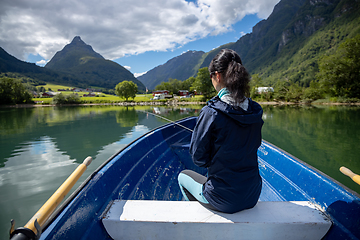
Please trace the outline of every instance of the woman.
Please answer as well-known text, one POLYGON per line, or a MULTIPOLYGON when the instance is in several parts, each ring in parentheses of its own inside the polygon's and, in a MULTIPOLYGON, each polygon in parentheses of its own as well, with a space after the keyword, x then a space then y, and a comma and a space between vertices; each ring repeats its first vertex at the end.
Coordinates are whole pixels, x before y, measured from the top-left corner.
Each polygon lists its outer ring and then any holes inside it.
POLYGON ((223 49, 214 57, 209 66, 209 70, 212 83, 218 94, 207 103, 200 112, 191 140, 190 153, 195 164, 199 166, 208 168, 208 178, 190 170, 184 170, 179 174, 178 179, 181 190, 186 200, 198 201, 207 208, 227 213, 232 213, 251 208, 255 206, 259 198, 262 186, 262 182, 259 172, 257 158, 257 150, 261 143, 261 129, 263 124, 262 115, 263 111, 259 104, 246 97, 249 93, 249 75, 244 67, 238 54, 234 50, 223 49))

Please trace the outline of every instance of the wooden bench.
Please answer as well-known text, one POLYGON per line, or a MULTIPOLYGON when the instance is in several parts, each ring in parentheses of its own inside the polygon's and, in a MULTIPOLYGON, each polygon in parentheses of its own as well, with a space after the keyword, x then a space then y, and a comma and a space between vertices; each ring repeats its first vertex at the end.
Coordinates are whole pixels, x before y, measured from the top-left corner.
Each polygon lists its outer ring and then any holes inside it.
POLYGON ((114 239, 154 239, 158 240, 183 239, 203 239, 207 240, 214 239, 277 239, 321 239, 327 232, 330 228, 332 223, 322 212, 318 210, 310 202, 259 202, 254 208, 236 213, 232 214, 228 214, 212 211, 205 208, 197 202, 179 201, 120 200, 115 200, 105 214, 102 221, 109 235, 114 239))

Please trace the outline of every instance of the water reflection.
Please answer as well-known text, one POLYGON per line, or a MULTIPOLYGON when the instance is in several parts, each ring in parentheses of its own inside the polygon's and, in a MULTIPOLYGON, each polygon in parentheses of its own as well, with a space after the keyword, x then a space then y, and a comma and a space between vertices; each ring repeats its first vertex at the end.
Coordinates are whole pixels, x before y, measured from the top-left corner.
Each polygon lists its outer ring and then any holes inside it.
POLYGON ((1 178, 0 185, 0 205, 1 217, 0 221, 1 225, 1 231, 4 235, 8 229, 3 229, 9 226, 9 219, 14 218, 23 225, 29 219, 29 215, 36 212, 46 200, 54 191, 54 186, 59 186, 59 182, 63 181, 68 177, 69 173, 74 170, 74 166, 73 162, 70 158, 59 151, 53 139, 48 137, 42 137, 35 141, 23 142, 13 153, 6 163, 6 167, 0 168, 0 174, 1 178))
POLYGON ((360 139, 360 130, 359 126, 360 118, 360 108, 356 106, 352 107, 344 106, 263 106, 264 110, 264 117, 263 138, 281 148, 300 159, 306 162, 354 190, 360 193, 360 187, 349 178, 340 173, 339 168, 344 165, 356 172, 360 174, 360 161, 358 161, 360 152, 358 146, 360 139))
POLYGON ((105 106, 89 106, 85 107, 49 107, 14 109, 0 109, 0 210, 1 214, 0 223, 0 239, 8 239, 9 222, 11 218, 16 219, 16 226, 23 226, 61 184, 87 156, 91 156, 95 159, 73 189, 77 187, 97 168, 106 160, 128 144, 152 129, 162 125, 168 122, 148 113, 159 112, 174 120, 196 114, 198 110, 190 108, 176 108, 160 107, 155 109, 149 106, 135 107, 105 106))
POLYGON ((33 108, 25 108, 21 109, 4 109, 1 111, 0 120, 0 136, 14 134, 22 133, 27 131, 32 128, 33 125, 35 120, 33 116, 34 110, 33 108))
MULTIPOLYGON (((135 107, 125 107, 127 108, 122 108, 122 109, 117 111, 116 116, 116 122, 121 125, 120 126, 124 128, 127 127, 132 127, 136 126, 139 121, 139 116, 136 110, 135 111, 135 107)), ((144 117, 142 114, 141 117, 144 117)))
POLYGON ((114 108, 110 107, 106 108, 97 106, 97 107, 43 108, 32 109, 28 115, 29 109, 11 109, 20 111, 1 112, 0 122, 7 124, 1 125, 1 153, 0 166, 4 167, 6 159, 12 156, 18 147, 27 142, 44 137, 48 137, 54 140, 59 151, 73 159, 79 163, 87 156, 94 156, 102 147, 126 137, 126 134, 146 115, 142 114, 138 115, 134 109, 124 108, 114 108))
POLYGON ((144 107, 93 106, 87 107, 50 107, 15 109, 1 109, 0 122, 0 136, 1 152, 0 167, 3 167, 5 160, 12 156, 14 150, 24 142, 32 141, 44 137, 49 137, 53 139, 60 151, 74 159, 79 163, 88 155, 94 156, 102 147, 114 142, 125 137, 132 129, 138 125, 143 125, 150 129, 158 126, 162 123, 166 123, 166 120, 149 116, 146 112, 164 114, 168 119, 175 120, 188 116, 196 115, 201 107, 194 108, 144 107))

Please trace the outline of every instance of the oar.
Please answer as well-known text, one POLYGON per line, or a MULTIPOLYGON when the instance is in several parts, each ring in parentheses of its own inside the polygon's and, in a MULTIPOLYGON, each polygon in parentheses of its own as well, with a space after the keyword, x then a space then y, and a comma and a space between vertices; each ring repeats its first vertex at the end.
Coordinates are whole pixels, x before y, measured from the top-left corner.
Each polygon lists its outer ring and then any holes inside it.
POLYGON ((360 185, 360 177, 359 175, 354 173, 349 169, 343 166, 340 169, 340 170, 343 174, 348 176, 355 182, 360 185))
POLYGON ((41 228, 57 207, 62 201, 81 176, 92 161, 92 158, 89 156, 83 161, 65 181, 37 212, 28 222, 23 228, 19 228, 11 232, 11 240, 30 239, 34 238, 38 239, 41 233, 41 228))

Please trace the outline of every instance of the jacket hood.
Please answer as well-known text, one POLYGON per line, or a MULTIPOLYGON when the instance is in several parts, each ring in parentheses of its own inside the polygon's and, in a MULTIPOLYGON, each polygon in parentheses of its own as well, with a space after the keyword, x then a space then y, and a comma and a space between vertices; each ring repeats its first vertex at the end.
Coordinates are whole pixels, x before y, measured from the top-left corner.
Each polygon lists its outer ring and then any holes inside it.
POLYGON ((208 101, 207 105, 211 108, 215 109, 223 113, 236 121, 241 125, 247 125, 256 123, 263 122, 262 118, 263 110, 261 106, 257 103, 248 98, 249 104, 248 103, 248 108, 249 109, 245 110, 240 107, 233 106, 228 104, 224 102, 217 96, 208 101))

